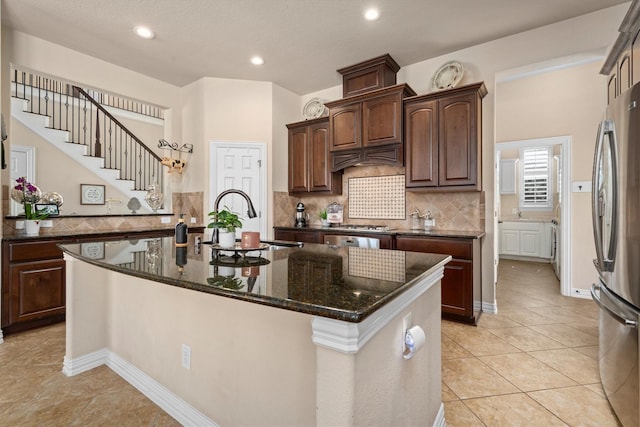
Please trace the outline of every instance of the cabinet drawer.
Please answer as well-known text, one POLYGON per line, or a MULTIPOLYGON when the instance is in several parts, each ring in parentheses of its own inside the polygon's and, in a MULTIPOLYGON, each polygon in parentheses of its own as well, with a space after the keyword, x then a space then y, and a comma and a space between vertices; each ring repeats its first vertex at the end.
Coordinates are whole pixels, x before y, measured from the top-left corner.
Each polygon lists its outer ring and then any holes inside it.
POLYGON ((31 242, 11 243, 9 245, 9 262, 18 262, 45 259, 54 259, 63 257, 62 252, 56 245, 61 241, 48 241, 46 242, 40 241, 31 242))
POLYGON ((473 259, 473 253, 472 241, 464 239, 433 238, 429 237, 396 236, 396 249, 401 250, 419 252, 445 254, 450 255, 454 258, 465 259, 473 259))

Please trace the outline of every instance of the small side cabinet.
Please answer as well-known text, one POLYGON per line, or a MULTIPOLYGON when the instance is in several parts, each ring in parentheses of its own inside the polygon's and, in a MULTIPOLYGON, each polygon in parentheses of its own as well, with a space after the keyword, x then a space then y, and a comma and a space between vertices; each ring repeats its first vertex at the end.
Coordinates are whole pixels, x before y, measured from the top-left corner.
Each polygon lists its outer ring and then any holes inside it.
POLYGON ((403 235, 396 235, 396 249, 400 250, 429 253, 447 254, 452 256, 452 260, 445 266, 444 276, 441 282, 442 296, 442 317, 473 324, 477 324, 481 312, 482 302, 481 265, 480 239, 411 236, 403 235))
POLYGON ((56 245, 62 242, 57 240, 48 241, 18 242, 3 242, 2 305, 2 326, 3 332, 9 333, 64 320, 65 312, 65 263, 62 257, 62 252, 56 245))

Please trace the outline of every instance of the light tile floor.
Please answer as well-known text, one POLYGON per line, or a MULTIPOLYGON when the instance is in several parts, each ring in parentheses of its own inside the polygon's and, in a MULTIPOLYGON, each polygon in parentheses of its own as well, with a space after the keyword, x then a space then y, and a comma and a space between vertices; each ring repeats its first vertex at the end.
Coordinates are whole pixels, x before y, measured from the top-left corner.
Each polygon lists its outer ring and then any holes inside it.
POLYGON ((9 335, 0 346, 0 427, 55 426, 180 426, 177 422, 107 367, 103 366, 73 377, 65 377, 61 371, 65 348, 65 328, 64 323, 31 331, 9 335))
MULTIPOLYGON (((443 399, 448 427, 490 426, 618 426, 617 422, 603 394, 599 380, 597 360, 598 310, 592 300, 560 297, 558 282, 549 264, 502 261, 500 265, 497 295, 499 311, 497 315, 483 314, 478 327, 444 321, 442 331, 443 381, 443 399)), ((60 324, 33 331, 8 336, 0 347, 0 426, 175 426, 179 424, 106 366, 69 378, 60 373, 64 351, 64 325, 60 324)))
POLYGON ((484 313, 477 327, 444 321, 442 327, 443 400, 445 404, 445 415, 448 427, 493 426, 619 426, 602 390, 598 370, 598 307, 589 299, 581 299, 561 296, 558 282, 550 264, 505 260, 500 261, 497 290, 498 315, 484 313))

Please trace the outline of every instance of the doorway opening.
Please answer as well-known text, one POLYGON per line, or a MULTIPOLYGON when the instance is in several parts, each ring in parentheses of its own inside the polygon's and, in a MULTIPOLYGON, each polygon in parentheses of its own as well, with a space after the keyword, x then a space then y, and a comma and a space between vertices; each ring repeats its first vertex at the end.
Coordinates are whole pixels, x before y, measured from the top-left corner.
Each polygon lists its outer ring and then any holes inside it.
POLYGON ((570 179, 571 175, 571 136, 559 136, 554 137, 495 143, 495 155, 497 168, 495 205, 497 214, 496 225, 499 254, 517 254, 516 259, 520 256, 537 256, 555 265, 557 276, 560 282, 560 294, 567 296, 572 295, 570 263, 571 255, 571 229, 569 222, 571 211, 570 179), (522 154, 526 149, 548 147, 551 154, 549 161, 551 180, 547 183, 551 205, 550 209, 523 209, 523 194, 522 173, 524 169, 522 154), (514 247, 514 242, 522 249, 523 253, 514 247), (503 225, 511 222, 515 223, 514 227, 503 225), (540 223, 540 230, 536 229, 535 223, 540 223), (543 245, 537 247, 535 252, 531 248, 537 245, 543 245))

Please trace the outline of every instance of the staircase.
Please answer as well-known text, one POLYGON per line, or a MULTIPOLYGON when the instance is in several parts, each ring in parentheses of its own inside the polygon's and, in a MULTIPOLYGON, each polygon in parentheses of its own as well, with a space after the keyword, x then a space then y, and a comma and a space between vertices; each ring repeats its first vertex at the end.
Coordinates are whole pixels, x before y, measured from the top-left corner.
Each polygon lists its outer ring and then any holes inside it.
MULTIPOLYGON (((142 201, 150 184, 155 182, 163 189, 163 179, 161 159, 99 103, 82 88, 50 79, 14 70, 13 76, 11 110, 13 117, 64 153, 69 157, 95 174, 98 178, 114 187, 128 198, 135 197, 142 201)), ((146 204, 142 203, 145 210, 150 211, 146 204)))

